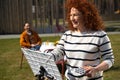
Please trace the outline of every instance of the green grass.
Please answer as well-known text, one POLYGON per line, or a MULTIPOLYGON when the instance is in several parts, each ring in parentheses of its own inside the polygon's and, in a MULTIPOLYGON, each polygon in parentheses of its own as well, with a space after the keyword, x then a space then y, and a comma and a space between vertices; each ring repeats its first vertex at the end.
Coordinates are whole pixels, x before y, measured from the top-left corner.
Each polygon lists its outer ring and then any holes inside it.
POLYGON ((120 34, 115 34, 117 35, 113 34, 115 35, 109 35, 111 41, 114 54, 115 58, 115 64, 114 65, 110 70, 106 71, 104 76, 105 78, 105 80, 120 80, 120 75, 119 77, 120 71, 120 63, 119 65, 120 61, 120 34))
MULTIPOLYGON (((35 77, 34 77, 32 72, 25 58, 24 57, 23 63, 23 67, 21 70, 20 68, 21 52, 19 44, 19 39, 0 39, 0 80, 35 80, 35 77)), ((109 36, 111 40, 112 45, 115 57, 115 63, 113 67, 109 70, 104 72, 104 74, 105 80, 119 80, 120 78, 119 73, 120 75, 120 64, 119 66, 120 58, 120 53, 119 55, 120 49, 120 34, 111 34, 113 35, 109 35, 109 36)), ((47 41, 47 40, 51 41, 55 41, 59 40, 60 37, 56 36, 58 37, 42 37, 42 41, 47 41)))

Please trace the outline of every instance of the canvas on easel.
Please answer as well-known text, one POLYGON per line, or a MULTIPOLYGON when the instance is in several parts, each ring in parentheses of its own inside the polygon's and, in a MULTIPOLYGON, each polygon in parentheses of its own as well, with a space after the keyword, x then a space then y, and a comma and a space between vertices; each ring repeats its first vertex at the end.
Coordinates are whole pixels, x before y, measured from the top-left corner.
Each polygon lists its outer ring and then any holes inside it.
POLYGON ((21 49, 24 54, 24 55, 28 62, 34 74, 34 76, 41 74, 40 73, 40 69, 43 68, 45 68, 42 70, 46 69, 45 70, 47 73, 48 74, 54 78, 53 80, 62 80, 62 78, 56 64, 51 54, 44 53, 39 51, 34 51, 29 49, 23 48, 21 48, 21 49))

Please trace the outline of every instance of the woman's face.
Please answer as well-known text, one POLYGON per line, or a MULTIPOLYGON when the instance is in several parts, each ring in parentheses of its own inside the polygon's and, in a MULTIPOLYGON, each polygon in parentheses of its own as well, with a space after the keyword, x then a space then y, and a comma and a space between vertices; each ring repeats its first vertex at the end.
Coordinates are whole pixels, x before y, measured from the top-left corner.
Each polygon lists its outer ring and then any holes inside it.
POLYGON ((70 20, 74 28, 79 29, 81 27, 82 21, 82 15, 76 8, 72 7, 70 13, 70 20))
POLYGON ((27 22, 24 27, 24 28, 26 31, 30 31, 30 26, 27 22))

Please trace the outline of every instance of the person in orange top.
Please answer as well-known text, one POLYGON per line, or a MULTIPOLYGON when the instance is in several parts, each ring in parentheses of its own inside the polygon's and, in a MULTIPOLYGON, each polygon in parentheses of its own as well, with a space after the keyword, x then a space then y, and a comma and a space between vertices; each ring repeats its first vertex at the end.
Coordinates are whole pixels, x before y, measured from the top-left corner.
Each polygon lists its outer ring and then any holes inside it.
POLYGON ((39 50, 40 47, 42 42, 40 37, 39 37, 38 33, 34 32, 36 31, 31 30, 30 25, 29 23, 25 23, 24 30, 20 36, 20 46, 23 47, 28 48, 34 50, 39 50))

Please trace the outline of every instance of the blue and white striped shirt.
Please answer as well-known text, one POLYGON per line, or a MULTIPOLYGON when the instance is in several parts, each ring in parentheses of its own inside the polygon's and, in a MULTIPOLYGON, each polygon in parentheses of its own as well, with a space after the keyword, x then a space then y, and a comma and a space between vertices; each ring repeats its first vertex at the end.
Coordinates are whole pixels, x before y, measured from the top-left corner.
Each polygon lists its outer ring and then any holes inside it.
POLYGON ((86 65, 91 66, 96 66, 100 64, 101 62, 101 60, 106 62, 109 66, 110 68, 114 62, 113 50, 112 50, 110 41, 107 35, 104 31, 87 32, 80 33, 78 32, 74 32, 69 30, 70 31, 66 31, 61 38, 58 44, 54 50, 51 52, 54 54, 55 58, 55 60, 58 60, 65 55, 66 57, 68 67, 72 68, 75 67, 82 67, 86 65))

